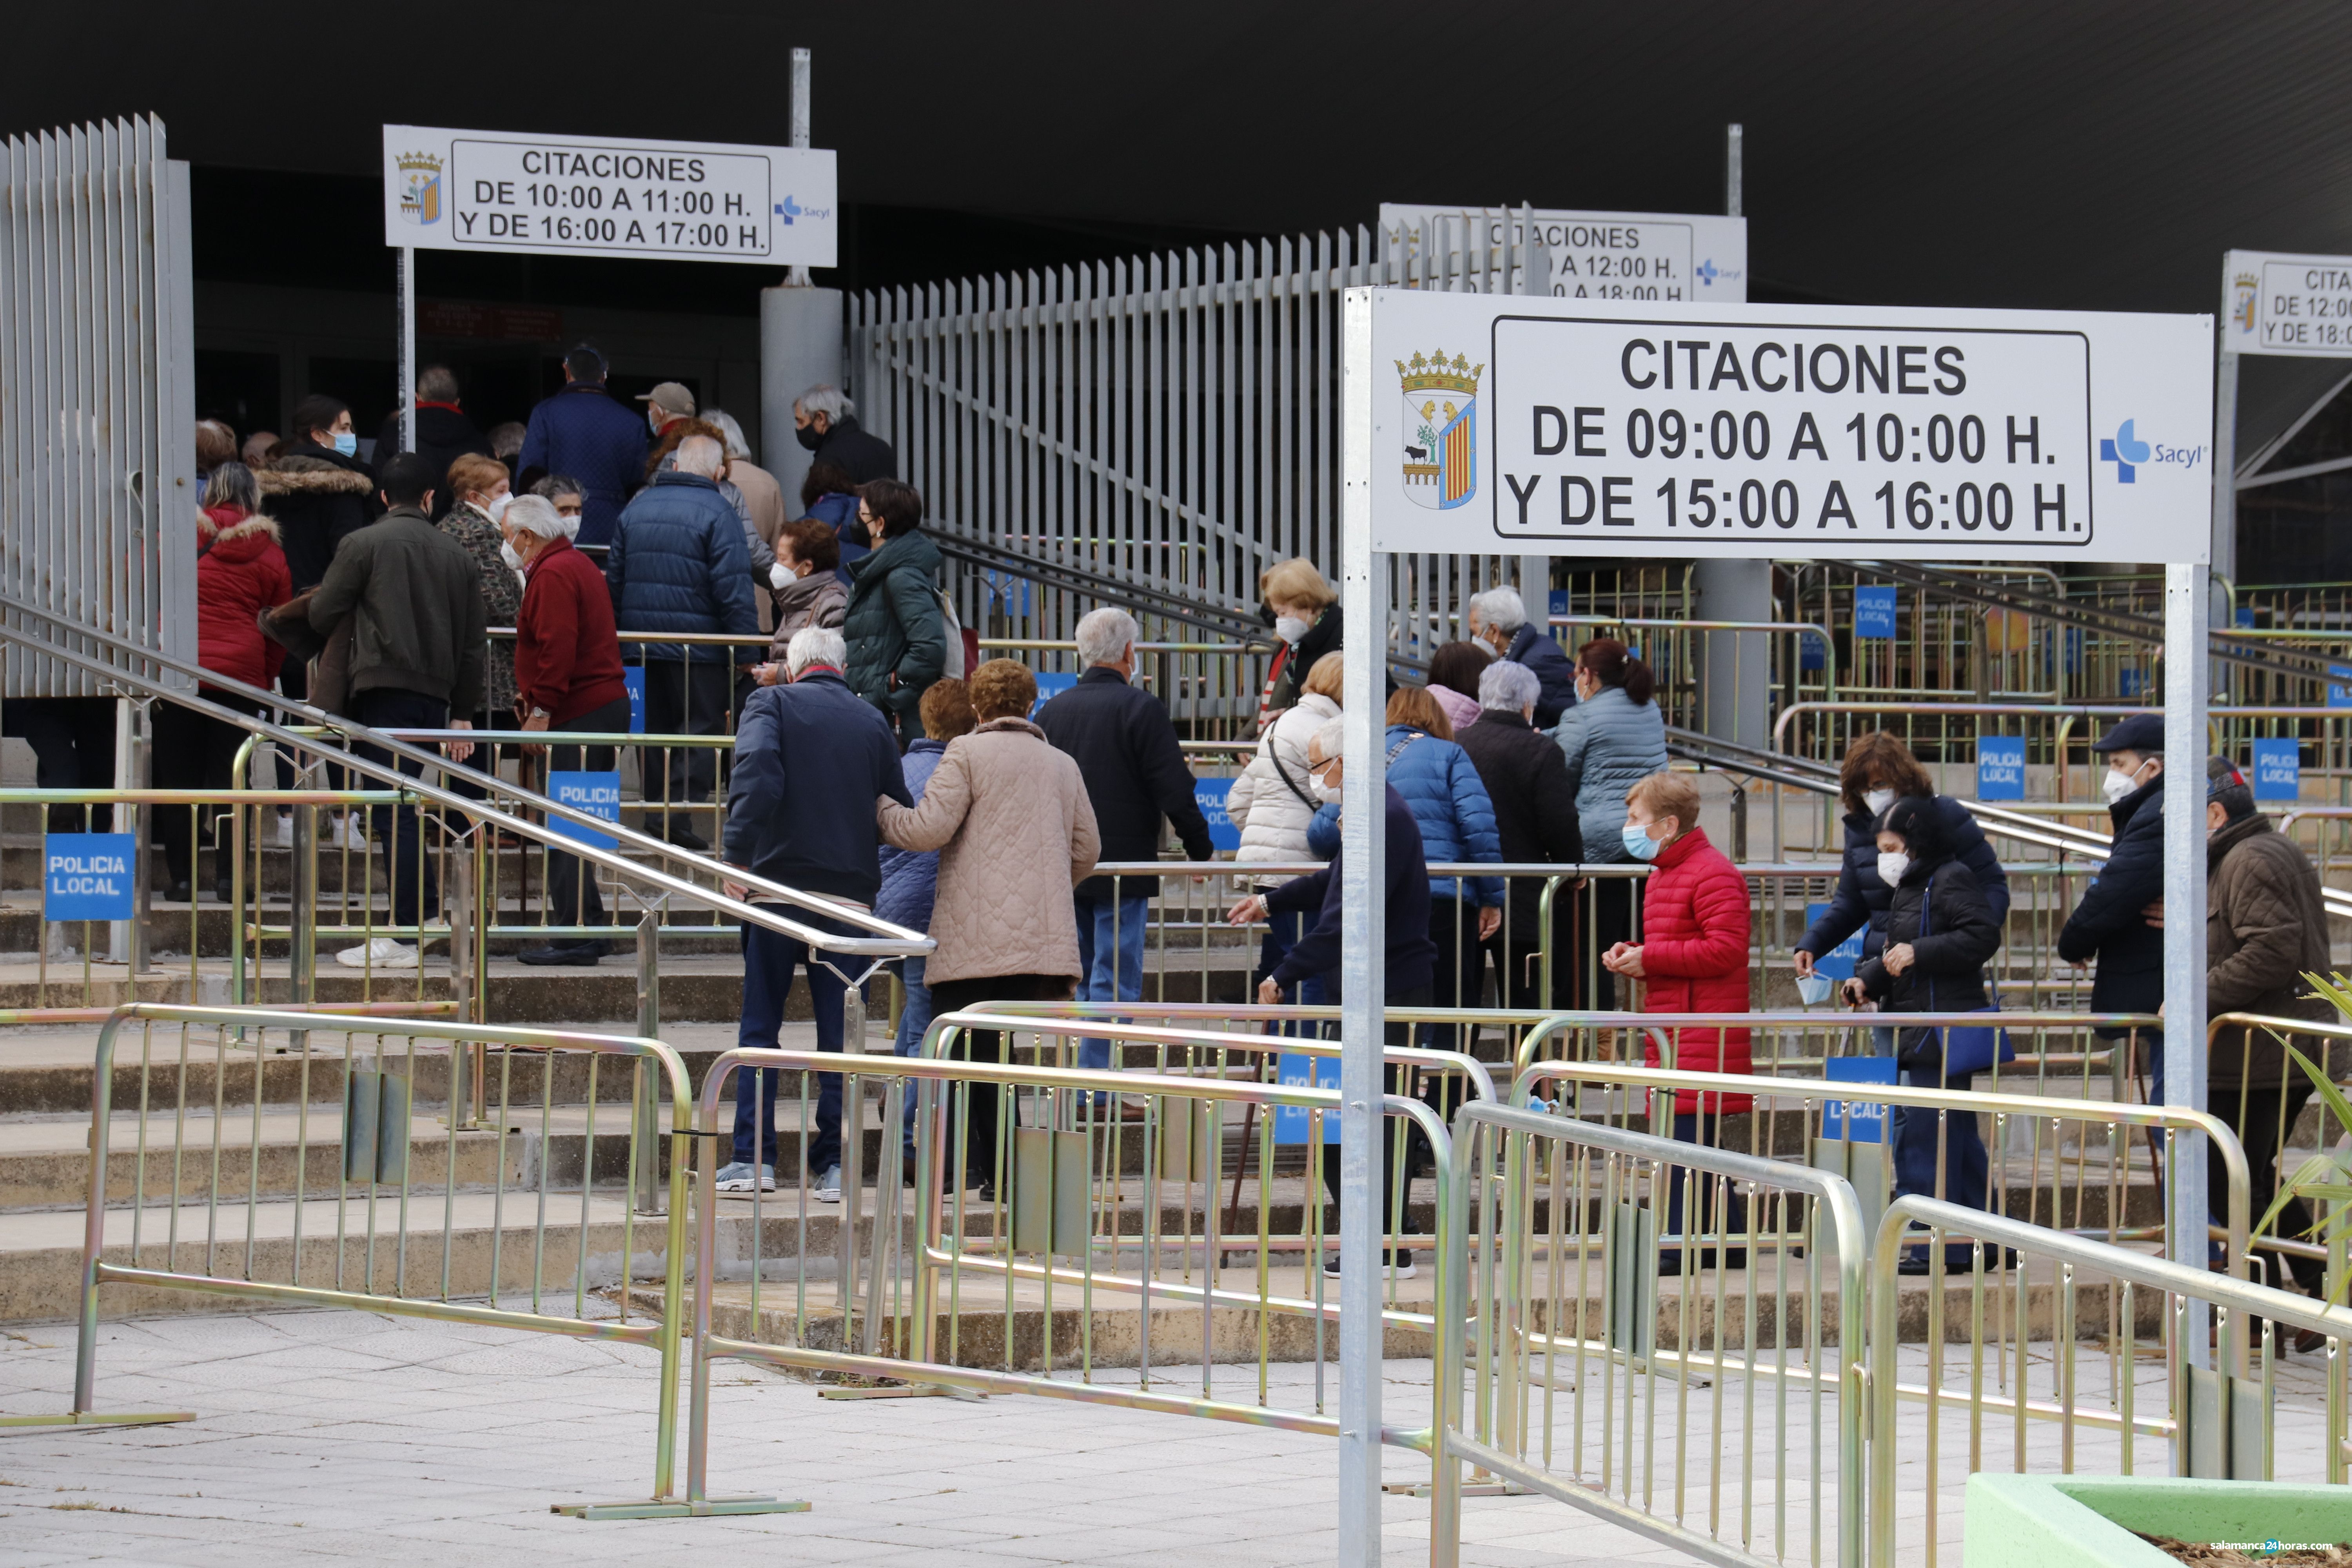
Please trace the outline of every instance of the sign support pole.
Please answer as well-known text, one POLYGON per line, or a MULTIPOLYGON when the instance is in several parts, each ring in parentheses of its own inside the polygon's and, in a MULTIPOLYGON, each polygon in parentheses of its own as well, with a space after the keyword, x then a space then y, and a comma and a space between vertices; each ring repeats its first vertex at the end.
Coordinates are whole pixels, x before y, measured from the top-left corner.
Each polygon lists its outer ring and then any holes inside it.
MULTIPOLYGON (((2221 328, 2222 344, 2217 356, 2213 457, 2213 516, 2210 566, 2215 577, 2216 609, 2226 621, 2233 604, 2228 591, 2234 588, 2237 575, 2235 526, 2236 520, 2235 447, 2241 356, 2228 346, 2228 323, 2221 328)), ((2217 661, 2213 680, 2213 689, 2221 690, 2222 673, 2217 661)))
MULTIPOLYGON (((2163 805, 2165 1028, 2162 1035, 2166 1103, 2206 1110, 2206 853, 2204 760, 2207 754, 2206 658, 2210 572, 2202 565, 2175 563, 2166 566, 2165 768, 2169 777, 2163 805)), ((2177 1140, 2178 1158, 2167 1182, 2168 1253, 2172 1261, 2200 1271, 2208 1267, 2208 1187, 2204 1135, 2191 1132, 2177 1140)), ((2208 1304, 2190 1302, 2182 1350, 2191 1365, 2210 1366, 2208 1304)), ((2216 488, 2228 483, 2227 473, 2216 464, 2216 488)))
POLYGON ((400 440, 403 451, 415 451, 416 343, 415 247, 402 246, 399 249, 398 284, 399 344, 400 376, 398 398, 400 440))
MULTIPOLYGON (((807 150, 811 144, 811 96, 812 54, 807 47, 794 47, 791 58, 790 145, 796 150, 807 150)), ((792 287, 808 287, 811 282, 808 267, 795 264, 787 270, 786 285, 792 287)))
POLYGON ((1371 528, 1372 437, 1372 294, 1354 288, 1344 295, 1341 422, 1343 500, 1341 594, 1345 684, 1353 698, 1344 705, 1343 778, 1341 1068, 1339 1500, 1338 1562, 1352 1565, 1381 1562, 1381 1466, 1382 1322, 1381 1314, 1384 983, 1385 789, 1380 738, 1389 611, 1386 556, 1374 551, 1371 528))

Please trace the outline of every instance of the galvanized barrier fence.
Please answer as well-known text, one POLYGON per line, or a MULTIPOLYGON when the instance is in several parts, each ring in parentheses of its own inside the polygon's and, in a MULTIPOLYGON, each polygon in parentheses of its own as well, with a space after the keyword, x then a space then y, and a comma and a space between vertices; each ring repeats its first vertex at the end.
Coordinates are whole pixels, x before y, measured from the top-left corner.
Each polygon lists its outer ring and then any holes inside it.
POLYGON ((1946 1479, 1983 1470, 2133 1474, 2150 1467, 2185 1476, 2341 1482, 2346 1479, 2347 1343, 2352 1342, 2352 1310, 2124 1247, 1916 1195, 1900 1198, 1881 1219, 1871 1260, 1869 1558, 1874 1568, 1891 1568, 1899 1557, 1933 1565, 1957 1546, 1958 1493, 1946 1479), (1896 1271, 1902 1250, 1924 1242, 1938 1260, 1956 1237, 1975 1257, 1971 1268, 1930 1280, 1923 1300, 1903 1289, 1896 1271), (2305 1366, 2282 1361, 2282 1331, 2296 1329, 2324 1342, 2326 1356, 2305 1366))
POLYGON ((643 1345, 659 1357, 654 1496, 672 1490, 686 1241, 685 1184, 695 1096, 677 1052, 657 1040, 403 1018, 363 1018, 287 1010, 132 1004, 117 1009, 101 1031, 95 1053, 74 1411, 77 1423, 96 1414, 97 1333, 103 1289, 129 1293, 128 1310, 160 1309, 168 1291, 295 1307, 352 1309, 643 1345), (626 1287, 641 1268, 659 1270, 658 1310, 633 1312, 626 1287), (468 1113, 470 1071, 491 1079, 487 1121, 468 1113), (184 1025, 174 1047, 156 1051, 153 1024, 184 1025), (135 1062, 119 1049, 124 1030, 141 1025, 135 1062), (438 1103, 440 1129, 420 1126, 419 1111, 438 1103), (614 1316, 590 1310, 617 1287, 614 1316), (657 1123, 660 1098, 669 1100, 671 1127, 657 1123))
POLYGON ((1645 1538, 1720 1563, 1861 1563, 1863 1541, 1863 1285, 1866 1229, 1852 1187, 1836 1173, 1482 1102, 1465 1107, 1456 1119, 1449 1247, 1440 1279, 1460 1282, 1444 1316, 1431 1563, 1447 1568, 1460 1561, 1463 1464, 1585 1510, 1645 1538), (1470 1252, 1473 1233, 1500 1241, 1470 1252))
MULTIPOLYGON (((898 1245, 874 1226, 862 1309, 855 1273, 835 1277, 836 1342, 809 1331, 826 1321, 821 1310, 772 1340, 756 1307, 741 1315, 747 1332, 715 1332, 719 1203, 713 1163, 706 1157, 698 1187, 694 1388, 686 1500, 595 1510, 593 1518, 790 1511, 808 1505, 766 1498, 711 1498, 708 1490, 710 1363, 727 1358, 932 1389, 1028 1394, 1330 1435, 1338 1428, 1317 1394, 1307 1409, 1275 1404, 1265 1371, 1275 1358, 1324 1360, 1336 1347, 1337 1302, 1325 1300, 1321 1269, 1309 1267, 1297 1283, 1273 1266, 1271 1218, 1280 1187, 1296 1184, 1301 1237, 1311 1258, 1327 1234, 1318 1161, 1287 1179, 1259 1142, 1256 1241, 1219 1232, 1217 1187, 1231 1108, 1300 1117, 1314 1145, 1339 1107, 1338 1091, 1213 1077, 1073 1069, 985 1060, 874 1057, 852 1063, 826 1052, 733 1049, 719 1058, 703 1086, 703 1121, 711 1121, 727 1082, 748 1070, 813 1074, 844 1066, 897 1089, 886 1099, 885 1145, 897 1135, 896 1104, 908 1083, 921 1085, 915 1124, 917 1214, 898 1245), (1154 1301, 1193 1303, 1201 1320, 1198 1351, 1160 1354, 1154 1301), (1221 1362, 1256 1368, 1257 1402, 1220 1396, 1213 1373, 1221 1362), (1137 1303, 1132 1344, 1103 1343, 1112 1300, 1137 1303), (1056 1294, 1080 1320, 1072 1340, 1055 1341, 1056 1294), (1003 1323, 988 1345, 965 1342, 966 1319, 1003 1323), (979 1155, 984 1184, 954 1178, 979 1155), (1033 1353, 1018 1323, 1033 1315, 1040 1327, 1033 1353), (1102 1375, 1132 1359, 1134 1380, 1102 1375), (862 1310, 864 1348, 849 1348, 862 1310), (1141 1100, 1136 1119, 1117 1107, 1141 1100), (1224 1254, 1253 1255, 1236 1268, 1224 1254)), ((1421 1100, 1387 1095, 1387 1115, 1407 1121, 1435 1152, 1439 1212, 1446 1213, 1451 1150, 1444 1122, 1421 1100)), ((1051 1021, 957 1013, 935 1021, 935 1030, 1036 1029, 1051 1021)), ((1391 1329, 1433 1338, 1435 1316, 1396 1307, 1383 1313, 1391 1329)), ((1429 1433, 1389 1430, 1386 1441, 1428 1451, 1429 1433)))

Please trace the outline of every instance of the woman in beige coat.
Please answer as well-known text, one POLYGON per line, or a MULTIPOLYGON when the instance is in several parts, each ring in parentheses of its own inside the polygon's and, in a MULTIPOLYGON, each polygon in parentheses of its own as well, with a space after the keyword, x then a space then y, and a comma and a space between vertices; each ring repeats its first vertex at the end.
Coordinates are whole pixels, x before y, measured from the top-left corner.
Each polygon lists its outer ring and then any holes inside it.
MULTIPOLYGON (((925 967, 936 1016, 997 1000, 1066 1000, 1081 971, 1072 894, 1093 871, 1099 846, 1096 819, 1077 765, 1025 717, 1036 700, 1035 680, 1024 665, 995 658, 979 666, 967 683, 979 724, 949 743, 916 806, 878 799, 877 819, 884 840, 901 849, 940 852, 938 888, 929 932, 937 944, 925 967)), ((998 1161, 998 1090, 992 1085, 971 1087, 961 1161, 969 1182, 992 1193, 998 1161)), ((954 1054, 966 1060, 1003 1060, 1002 1037, 997 1031, 974 1031, 960 1039, 954 1054)))

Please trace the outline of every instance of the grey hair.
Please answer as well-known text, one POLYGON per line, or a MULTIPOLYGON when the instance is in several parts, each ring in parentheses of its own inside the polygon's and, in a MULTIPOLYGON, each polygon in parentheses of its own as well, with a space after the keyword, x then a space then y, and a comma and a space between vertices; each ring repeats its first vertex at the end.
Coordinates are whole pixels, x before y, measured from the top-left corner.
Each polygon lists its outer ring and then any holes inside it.
POLYGON ((210 470, 201 503, 205 508, 235 505, 249 515, 259 512, 261 504, 257 482, 250 468, 240 461, 229 460, 210 470))
POLYGON ((793 634, 787 646, 785 664, 788 676, 796 680, 803 671, 813 665, 829 666, 837 669, 845 667, 846 651, 845 638, 839 629, 809 626, 793 634))
POLYGON ((559 513, 551 500, 540 495, 527 493, 510 498, 502 521, 522 531, 547 540, 568 537, 567 520, 559 513))
POLYGON ((1310 746, 1320 751, 1327 760, 1339 756, 1344 747, 1345 719, 1332 719, 1319 727, 1310 739, 1310 746))
POLYGON ((1495 660, 1482 672, 1478 685, 1478 696, 1482 710, 1520 712, 1531 707, 1539 698, 1541 688, 1539 678, 1525 665, 1505 660, 1495 660))
POLYGON ((855 417, 856 405, 839 388, 829 384, 820 384, 807 389, 795 401, 795 406, 804 415, 824 414, 830 422, 836 423, 845 417, 855 417))
POLYGON ((1514 633, 1527 624, 1528 616, 1524 601, 1516 589, 1505 586, 1485 591, 1472 597, 1467 607, 1478 615, 1484 626, 1501 631, 1514 633))
POLYGON ((426 367, 419 374, 415 385, 416 395, 421 400, 455 403, 460 395, 459 382, 448 366, 436 364, 426 367))
POLYGON ((721 443, 707 436, 695 435, 688 437, 679 443, 674 454, 675 466, 678 470, 714 479, 725 460, 725 450, 721 443))
POLYGON ((751 456, 742 427, 730 414, 717 408, 706 408, 698 415, 702 420, 718 427, 725 437, 726 455, 730 459, 749 459, 751 456))
POLYGON ((1081 618, 1075 633, 1079 661, 1087 667, 1113 664, 1135 643, 1140 632, 1138 623, 1128 612, 1114 606, 1100 606, 1081 618))

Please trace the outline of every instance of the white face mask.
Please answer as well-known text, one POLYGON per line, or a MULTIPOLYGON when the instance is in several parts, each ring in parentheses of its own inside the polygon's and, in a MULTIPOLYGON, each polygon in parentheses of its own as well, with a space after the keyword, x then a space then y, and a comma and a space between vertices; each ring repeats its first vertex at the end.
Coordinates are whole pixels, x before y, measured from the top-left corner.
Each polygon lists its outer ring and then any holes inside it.
POLYGON ((1877 857, 1877 869, 1883 881, 1891 888, 1898 884, 1909 868, 1910 859, 1906 852, 1880 852, 1877 857))
POLYGON ((510 569, 521 574, 527 563, 524 559, 515 549, 512 543, 502 540, 500 550, 501 560, 510 569))
POLYGON ((797 576, 781 561, 776 561, 771 566, 770 578, 773 590, 782 591, 797 580, 797 576))
POLYGON ((1276 635, 1286 643, 1296 645, 1310 628, 1309 623, 1297 617, 1286 616, 1276 618, 1274 628, 1276 635))
POLYGON ((1328 805, 1339 805, 1342 802, 1343 789, 1341 785, 1328 785, 1318 783, 1316 786, 1316 793, 1319 800, 1328 805))
POLYGON ((1877 788, 1865 791, 1863 797, 1865 808, 1873 817, 1881 816, 1896 797, 1894 790, 1887 788, 1877 788))
POLYGON ((485 510, 494 524, 501 523, 513 498, 510 493, 499 496, 488 502, 485 510))
POLYGON ((2127 773, 2111 768, 2102 780, 2102 786, 2105 798, 2110 805, 2116 805, 2140 787, 2138 775, 2148 764, 2144 761, 2139 767, 2127 773))

